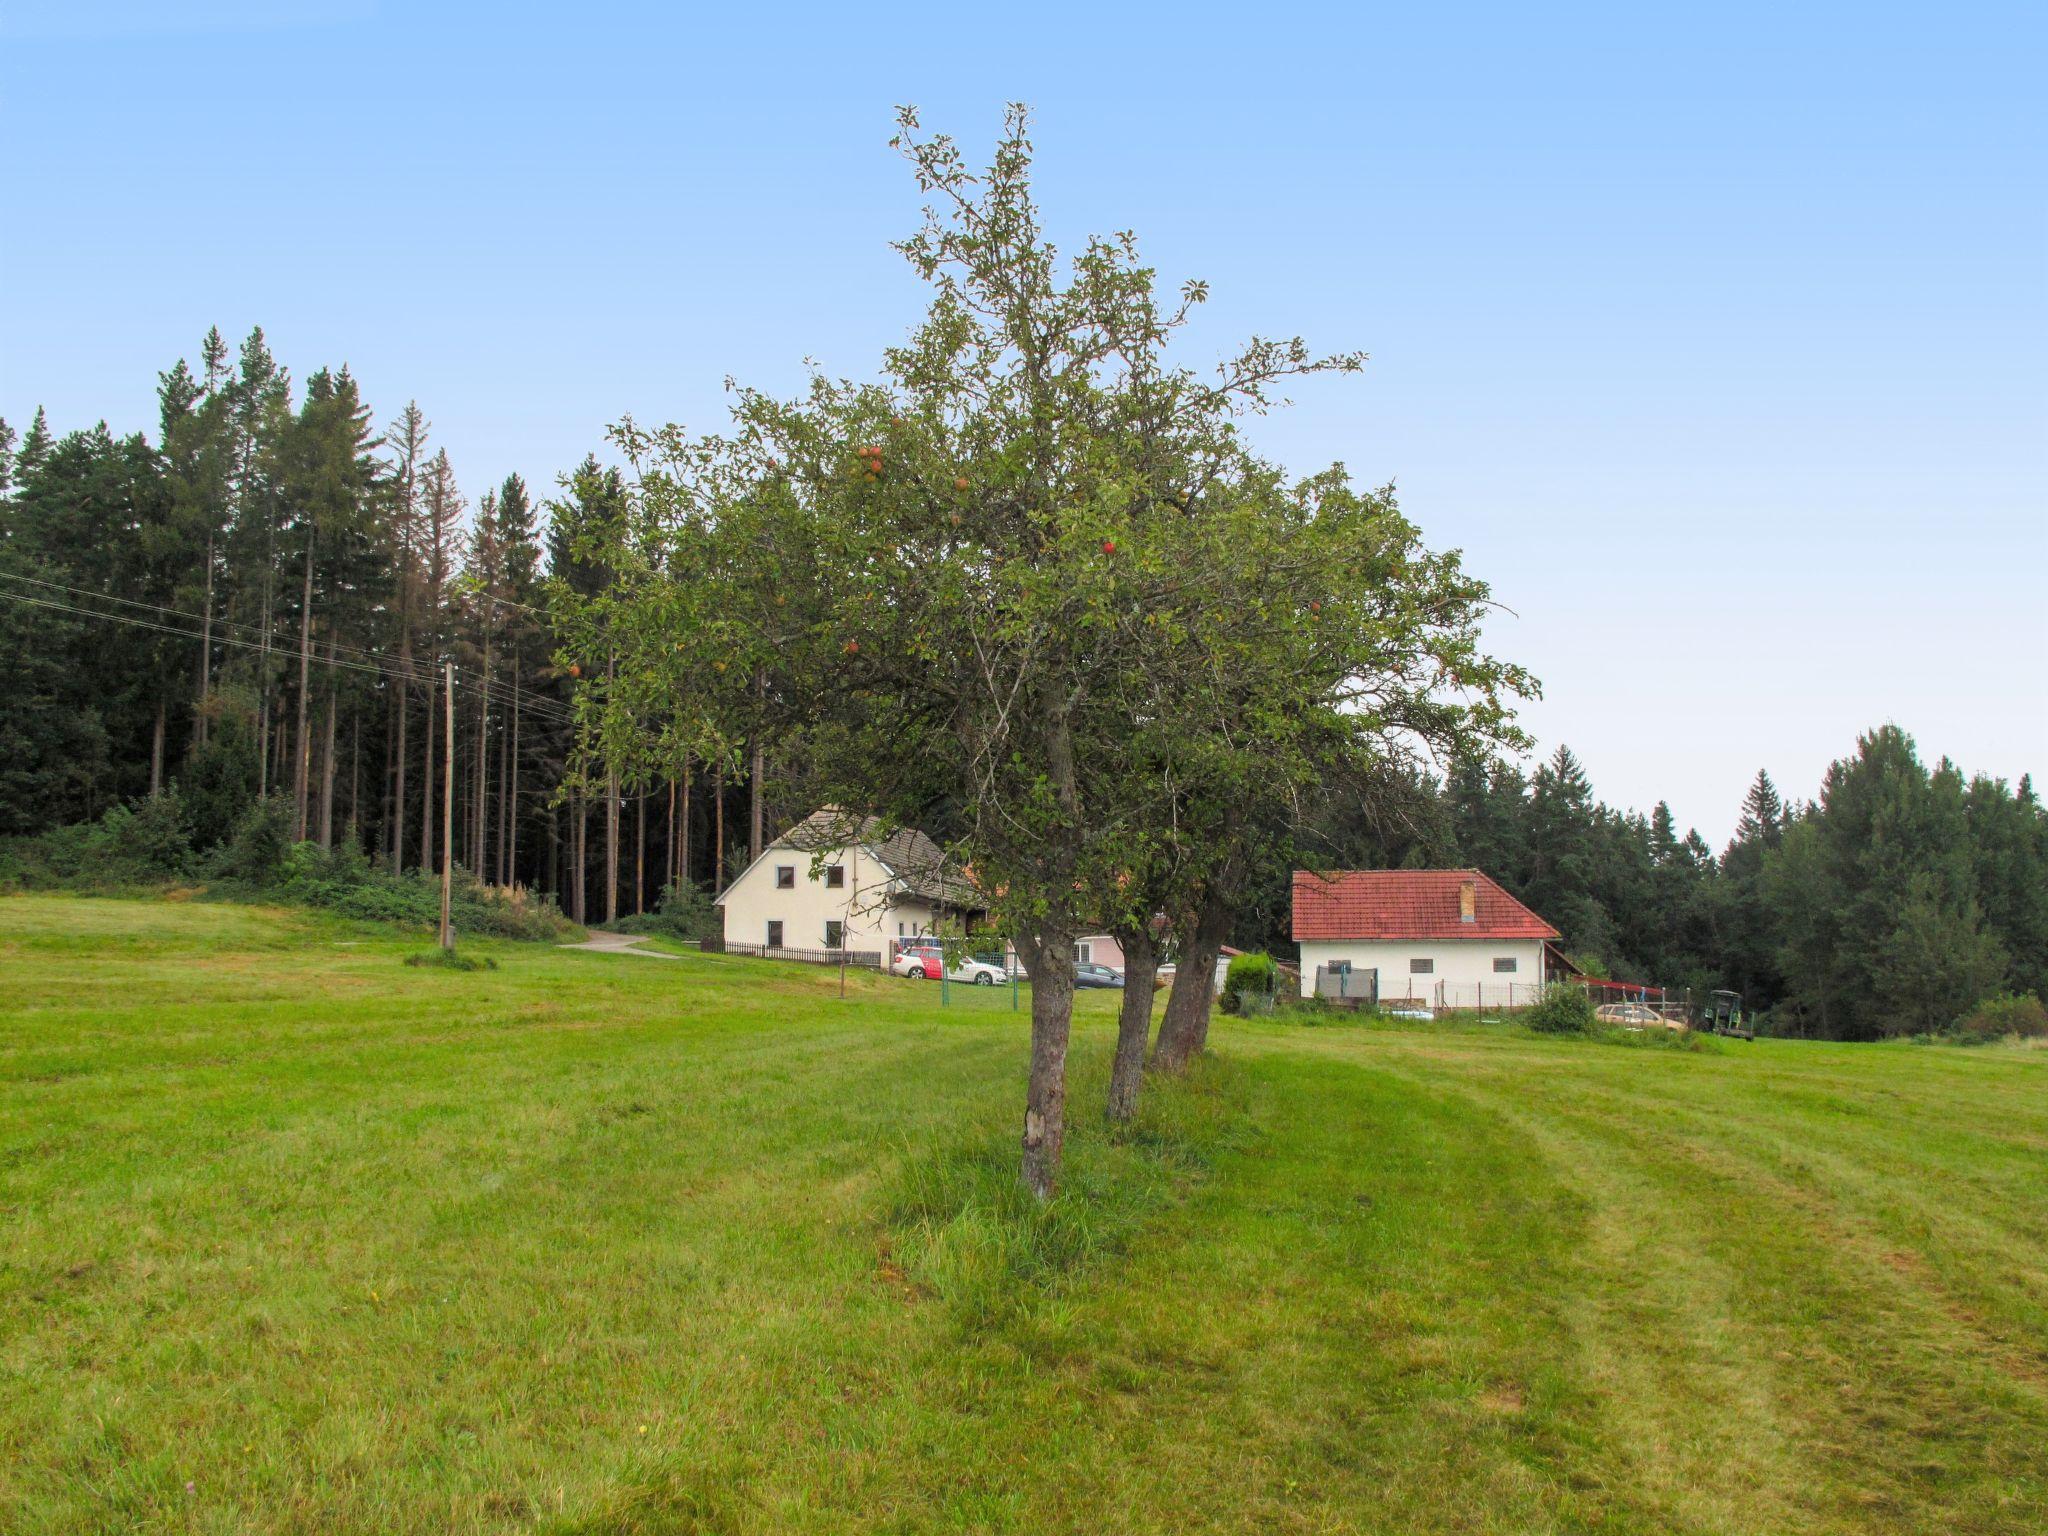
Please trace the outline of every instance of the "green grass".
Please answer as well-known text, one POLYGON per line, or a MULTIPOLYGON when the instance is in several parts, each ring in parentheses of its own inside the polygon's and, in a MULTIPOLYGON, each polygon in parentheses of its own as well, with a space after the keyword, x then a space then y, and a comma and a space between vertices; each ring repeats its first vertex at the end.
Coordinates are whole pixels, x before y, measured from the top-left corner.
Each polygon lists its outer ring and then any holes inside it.
POLYGON ((1215 1056, 1114 1143, 1099 1127, 1115 994, 1084 997, 1075 1053, 1068 1195, 1041 1211, 1010 1186, 1027 1016, 939 1005, 938 988, 794 967, 694 954, 673 962, 476 942, 489 971, 407 967, 420 939, 299 911, 30 896, 0 904, 0 1531, 2036 1532, 2048 1524, 2048 1051, 1757 1042, 1701 1051, 1630 1050, 1479 1024, 1438 1028, 1218 1020, 1215 1056))

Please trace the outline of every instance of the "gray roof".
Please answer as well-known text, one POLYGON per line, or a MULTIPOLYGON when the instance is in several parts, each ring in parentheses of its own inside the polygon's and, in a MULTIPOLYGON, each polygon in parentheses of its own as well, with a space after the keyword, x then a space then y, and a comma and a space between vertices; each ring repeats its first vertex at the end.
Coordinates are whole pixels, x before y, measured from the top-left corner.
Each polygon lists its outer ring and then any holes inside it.
POLYGON ((956 910, 983 911, 987 904, 978 888, 929 836, 915 828, 903 828, 884 836, 882 820, 827 806, 813 813, 778 840, 779 844, 810 852, 860 843, 890 869, 910 895, 956 910))

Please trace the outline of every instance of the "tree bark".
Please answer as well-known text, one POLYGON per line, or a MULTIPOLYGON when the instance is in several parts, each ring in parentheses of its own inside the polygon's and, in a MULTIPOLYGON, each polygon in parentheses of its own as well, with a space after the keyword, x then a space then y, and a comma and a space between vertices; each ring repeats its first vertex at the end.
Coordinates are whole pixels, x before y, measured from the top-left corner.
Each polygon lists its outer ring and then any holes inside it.
POLYGON ((195 739, 198 746, 204 747, 208 740, 210 707, 212 630, 214 600, 215 558, 214 554, 215 534, 209 529, 206 546, 206 574, 202 628, 202 643, 200 659, 199 704, 195 729, 195 739))
POLYGON ((310 525, 303 567, 301 632, 299 662, 299 681, 296 705, 296 760, 294 764, 294 798, 293 833, 295 841, 305 841, 309 834, 311 741, 309 736, 310 636, 314 550, 313 531, 310 525))
POLYGON ((159 697, 155 713, 152 741, 149 798, 155 799, 161 792, 166 731, 166 707, 164 701, 159 697))
POLYGON ((395 688, 395 779, 393 791, 393 808, 390 826, 390 850, 391 872, 396 875, 402 872, 403 846, 407 806, 407 723, 411 669, 411 647, 409 622, 401 638, 400 661, 395 688))
POLYGON ((607 889, 605 907, 606 921, 615 922, 619 914, 620 854, 620 798, 618 776, 616 768, 608 770, 606 794, 606 871, 607 889))
POLYGON ((1070 1035, 1074 988, 1073 935, 1050 925, 1040 925, 1018 936, 1019 953, 1030 975, 1032 1007, 1031 1053, 1022 1144, 1021 1181, 1039 1200, 1049 1200, 1056 1191, 1063 1156, 1066 1061, 1070 1035))
POLYGON ((587 823, 587 803, 579 794, 574 801, 573 864, 571 879, 575 921, 582 924, 586 919, 587 823))
POLYGON ((1118 1035, 1113 1060, 1107 1112, 1112 1124, 1131 1121, 1139 1099, 1152 1020, 1157 962, 1157 946, 1148 923, 1119 935, 1125 961, 1123 994, 1120 1003, 1118 1035))
MULTIPOLYGON (((330 669, 330 680, 326 698, 318 820, 318 843, 324 850, 333 846, 333 818, 336 778, 337 702, 330 669)), ((335 652, 335 639, 331 635, 328 660, 331 668, 335 652)))
POLYGON ((1189 941, 1177 964, 1175 977, 1162 1021, 1151 1064, 1157 1069, 1176 1073, 1205 1048, 1213 999, 1216 963, 1232 914, 1232 906, 1218 886, 1212 886, 1203 898, 1189 941))
POLYGON ((429 670, 427 710, 424 732, 424 766, 422 782, 421 870, 431 872, 434 867, 434 843, 433 828, 435 715, 439 704, 439 669, 429 670))
POLYGON ((636 825, 634 915, 643 915, 645 908, 645 873, 646 795, 643 793, 636 797, 636 825))
POLYGON ((679 886, 689 886, 692 882, 690 867, 691 797, 693 774, 693 762, 686 754, 682 786, 679 840, 677 857, 679 886))
POLYGON ((723 892, 725 855, 724 838, 724 769, 722 761, 714 770, 713 784, 714 796, 714 895, 723 892))
POLYGON ((494 843, 498 884, 509 887, 515 883, 510 875, 508 831, 511 806, 509 769, 511 731, 500 731, 498 774, 499 790, 498 815, 494 843))

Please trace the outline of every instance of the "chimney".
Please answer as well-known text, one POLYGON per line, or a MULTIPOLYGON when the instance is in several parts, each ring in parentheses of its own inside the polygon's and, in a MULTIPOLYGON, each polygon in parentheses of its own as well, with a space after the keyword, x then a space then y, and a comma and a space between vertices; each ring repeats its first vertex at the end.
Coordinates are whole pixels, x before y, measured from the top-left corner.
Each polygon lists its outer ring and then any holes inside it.
POLYGON ((1471 924, 1476 922, 1476 879, 1466 878, 1461 883, 1459 897, 1461 923, 1471 924))

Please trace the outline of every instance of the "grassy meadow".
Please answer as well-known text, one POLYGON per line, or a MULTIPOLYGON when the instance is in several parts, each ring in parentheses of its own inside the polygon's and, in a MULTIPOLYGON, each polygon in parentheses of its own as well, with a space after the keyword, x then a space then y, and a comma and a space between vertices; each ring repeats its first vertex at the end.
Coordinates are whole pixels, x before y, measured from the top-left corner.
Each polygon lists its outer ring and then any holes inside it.
POLYGON ((1040 1212, 1011 1188, 1027 1020, 984 992, 943 1010, 934 986, 791 966, 696 954, 672 961, 478 942, 494 970, 405 967, 427 941, 318 915, 222 904, 24 896, 0 904, 0 1530, 196 1532, 2033 1532, 2048 1528, 2048 1050, 1716 1042, 1694 1052, 1539 1038, 1517 1028, 1218 1020, 1212 1057, 1115 1142, 1100 1127, 1115 994, 1084 995, 1075 1048, 1067 1193, 1040 1212))

